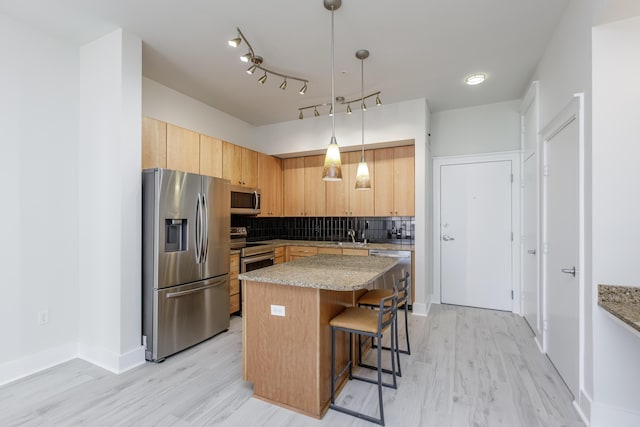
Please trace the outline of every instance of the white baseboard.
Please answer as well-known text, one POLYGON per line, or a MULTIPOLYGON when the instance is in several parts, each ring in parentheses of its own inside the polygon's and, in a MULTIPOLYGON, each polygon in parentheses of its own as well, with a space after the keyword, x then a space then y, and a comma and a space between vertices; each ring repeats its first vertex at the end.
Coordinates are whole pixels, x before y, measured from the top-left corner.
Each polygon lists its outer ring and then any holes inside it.
POLYGON ((581 388, 579 398, 577 402, 574 400, 573 404, 578 413, 585 424, 588 427, 590 426, 592 401, 591 397, 583 390, 581 388))
POLYGON ((423 303, 414 303, 412 313, 413 315, 426 317, 427 315, 427 304, 423 303))
POLYGON ((106 349, 89 346, 85 344, 78 344, 78 357, 86 361, 116 374, 119 374, 145 363, 145 350, 143 346, 137 347, 123 354, 118 354, 106 349))
POLYGON ((604 404, 596 401, 592 403, 591 410, 591 418, 590 427, 609 427, 613 426, 618 427, 635 427, 640 426, 640 412, 633 411, 604 404))
POLYGON ((65 344, 49 349, 0 364, 0 385, 5 384, 30 375, 76 358, 78 353, 78 346, 76 342, 65 344))

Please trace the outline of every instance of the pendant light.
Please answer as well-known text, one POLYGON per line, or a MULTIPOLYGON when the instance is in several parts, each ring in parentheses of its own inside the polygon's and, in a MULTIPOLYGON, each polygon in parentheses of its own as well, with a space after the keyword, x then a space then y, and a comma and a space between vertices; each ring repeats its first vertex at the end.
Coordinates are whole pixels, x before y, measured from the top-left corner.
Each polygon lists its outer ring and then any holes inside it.
POLYGON ((363 49, 356 52, 355 57, 361 60, 361 103, 362 131, 361 160, 357 166, 355 186, 355 190, 362 190, 371 189, 370 175, 369 174, 368 166, 365 160, 364 151, 364 116, 366 109, 364 102, 364 80, 363 65, 364 61, 369 55, 369 51, 363 49))
MULTIPOLYGON (((332 136, 326 153, 322 178, 325 181, 342 181, 342 176, 341 163, 339 146, 335 137, 335 113, 332 117, 332 136)), ((331 109, 335 112, 334 73, 334 11, 340 8, 342 0, 323 0, 324 7, 331 11, 331 103, 331 109)))

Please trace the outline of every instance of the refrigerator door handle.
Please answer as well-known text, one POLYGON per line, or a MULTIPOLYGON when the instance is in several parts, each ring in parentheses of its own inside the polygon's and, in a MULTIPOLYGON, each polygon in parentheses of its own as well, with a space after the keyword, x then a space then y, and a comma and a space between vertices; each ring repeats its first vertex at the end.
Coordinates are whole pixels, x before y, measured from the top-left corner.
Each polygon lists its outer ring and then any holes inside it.
POLYGON ((219 286, 225 282, 224 280, 221 280, 208 285, 189 290, 169 293, 168 292, 165 296, 166 299, 179 297, 203 291, 204 290, 218 286, 219 286))
POLYGON ((201 196, 199 192, 197 195, 195 222, 196 220, 195 229, 195 258, 197 264, 200 264, 201 260, 200 258, 201 252, 201 200, 201 196))
POLYGON ((202 195, 203 213, 203 219, 204 231, 202 237, 202 254, 201 259, 203 263, 207 261, 208 253, 208 245, 209 241, 208 237, 209 233, 209 212, 207 199, 205 194, 202 195))

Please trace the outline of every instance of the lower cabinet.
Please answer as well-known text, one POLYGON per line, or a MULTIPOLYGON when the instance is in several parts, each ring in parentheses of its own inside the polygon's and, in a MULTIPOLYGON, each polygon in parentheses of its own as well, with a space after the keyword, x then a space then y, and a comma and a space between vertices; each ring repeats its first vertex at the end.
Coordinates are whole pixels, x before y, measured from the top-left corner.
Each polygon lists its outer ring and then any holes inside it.
POLYGON ((229 301, 229 310, 231 315, 239 311, 241 303, 240 300, 240 285, 238 277, 240 268, 240 254, 230 254, 230 270, 229 301))
POLYGON ((318 254, 318 248, 309 246, 287 246, 286 254, 286 261, 293 261, 293 260, 318 254))
POLYGON ((276 247, 274 250, 274 264, 278 264, 286 262, 285 261, 285 256, 286 250, 285 252, 285 247, 276 247))

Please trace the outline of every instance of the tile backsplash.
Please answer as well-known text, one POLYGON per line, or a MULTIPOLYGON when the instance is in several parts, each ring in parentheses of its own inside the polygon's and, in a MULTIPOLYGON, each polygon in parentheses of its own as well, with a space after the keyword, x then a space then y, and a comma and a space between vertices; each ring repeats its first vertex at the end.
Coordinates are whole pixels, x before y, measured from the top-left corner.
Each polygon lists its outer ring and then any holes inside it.
POLYGON ((373 243, 393 243, 414 244, 415 234, 415 217, 298 217, 264 218, 236 215, 231 215, 231 226, 243 226, 247 228, 247 241, 253 241, 279 239, 294 240, 341 241, 349 241, 348 230, 353 229, 356 233, 356 240, 361 242, 364 238, 373 243))

